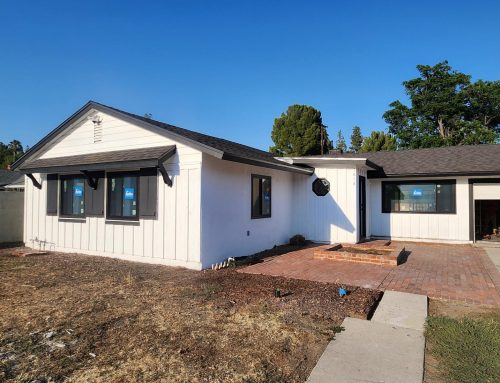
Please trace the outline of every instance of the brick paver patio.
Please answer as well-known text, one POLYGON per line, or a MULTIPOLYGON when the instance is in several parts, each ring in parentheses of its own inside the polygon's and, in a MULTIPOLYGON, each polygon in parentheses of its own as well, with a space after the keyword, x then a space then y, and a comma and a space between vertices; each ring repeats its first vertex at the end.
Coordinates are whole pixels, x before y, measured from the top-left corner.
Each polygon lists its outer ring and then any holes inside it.
POLYGON ((383 290, 393 290, 427 295, 431 298, 462 301, 470 303, 500 306, 500 274, 483 249, 469 245, 454 245, 419 243, 404 243, 409 255, 406 262, 396 267, 365 264, 329 260, 313 259, 313 252, 316 247, 312 247, 266 259, 261 263, 242 268, 241 272, 279 276, 325 282, 334 282, 383 290))

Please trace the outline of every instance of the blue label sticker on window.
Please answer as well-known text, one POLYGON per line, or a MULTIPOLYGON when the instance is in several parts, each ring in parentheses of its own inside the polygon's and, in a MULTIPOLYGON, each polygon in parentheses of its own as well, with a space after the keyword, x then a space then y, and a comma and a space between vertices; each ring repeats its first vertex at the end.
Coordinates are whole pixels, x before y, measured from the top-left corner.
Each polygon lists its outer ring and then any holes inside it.
POLYGON ((133 188, 124 188, 124 199, 127 200, 134 200, 135 198, 135 189, 133 188))
POLYGON ((80 185, 75 185, 74 188, 74 196, 77 197, 82 197, 83 195, 83 187, 80 185))
POLYGON ((421 189, 414 189, 413 192, 413 196, 415 197, 419 197, 423 196, 423 190, 421 189))

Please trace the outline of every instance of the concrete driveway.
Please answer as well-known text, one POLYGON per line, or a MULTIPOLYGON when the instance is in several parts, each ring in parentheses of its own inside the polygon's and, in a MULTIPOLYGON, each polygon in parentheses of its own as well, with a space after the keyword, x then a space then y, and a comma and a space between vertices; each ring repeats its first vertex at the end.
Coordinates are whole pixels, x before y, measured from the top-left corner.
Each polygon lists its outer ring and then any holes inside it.
MULTIPOLYGON (((406 262, 396 267, 392 267, 328 260, 313 259, 314 246, 267 259, 260 263, 243 268, 239 272, 270 275, 343 284, 383 290, 392 290, 426 295, 432 298, 461 301, 469 303, 500 306, 500 273, 484 249, 470 245, 453 245, 406 242, 403 244, 409 253, 406 262)), ((500 254, 500 247, 496 249, 500 254)))

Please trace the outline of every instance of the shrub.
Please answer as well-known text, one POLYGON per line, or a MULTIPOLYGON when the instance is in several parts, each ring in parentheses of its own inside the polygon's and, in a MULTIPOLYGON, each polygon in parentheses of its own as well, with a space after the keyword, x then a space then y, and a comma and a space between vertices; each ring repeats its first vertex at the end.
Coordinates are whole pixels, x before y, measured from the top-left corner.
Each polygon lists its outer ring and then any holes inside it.
POLYGON ((297 234, 290 238, 289 243, 290 245, 297 246, 302 246, 306 244, 306 240, 304 236, 299 234, 297 234))

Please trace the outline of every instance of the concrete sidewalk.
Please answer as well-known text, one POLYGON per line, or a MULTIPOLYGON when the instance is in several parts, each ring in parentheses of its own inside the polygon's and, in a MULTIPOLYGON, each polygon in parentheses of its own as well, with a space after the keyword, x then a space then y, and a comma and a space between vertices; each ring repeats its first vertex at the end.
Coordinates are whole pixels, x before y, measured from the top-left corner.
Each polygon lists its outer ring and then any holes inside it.
POLYGON ((425 339, 423 333, 427 311, 427 296, 389 291, 385 293, 371 321, 367 321, 353 318, 346 318, 343 322, 344 331, 337 335, 335 339, 329 344, 311 374, 307 382, 312 383, 352 383, 356 382, 411 383, 421 383, 423 378, 425 339))

